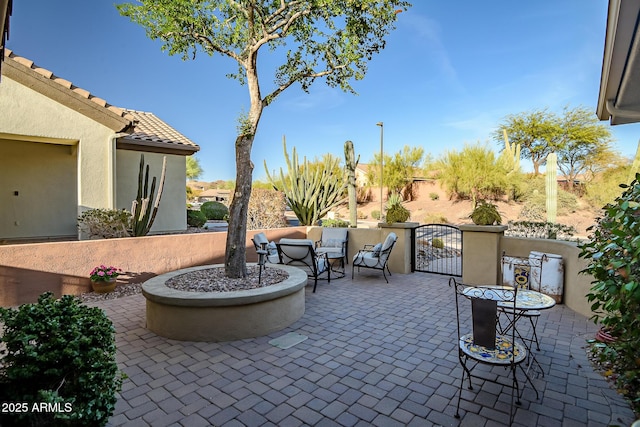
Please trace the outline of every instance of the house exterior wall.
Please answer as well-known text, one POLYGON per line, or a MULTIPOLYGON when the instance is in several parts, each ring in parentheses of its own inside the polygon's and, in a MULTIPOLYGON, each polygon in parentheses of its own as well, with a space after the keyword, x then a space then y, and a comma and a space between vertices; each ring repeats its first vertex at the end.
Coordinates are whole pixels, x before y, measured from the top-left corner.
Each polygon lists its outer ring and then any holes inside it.
POLYGON ((77 215, 77 194, 76 173, 77 157, 75 145, 49 144, 0 139, 0 157, 1 161, 0 176, 0 240, 51 237, 74 237, 77 233, 76 221, 77 215))
MULTIPOLYGON (((74 110, 64 106, 41 94, 5 76, 0 86, 0 138, 9 140, 68 145, 75 145, 76 155, 75 169, 76 179, 76 205, 77 213, 90 208, 114 207, 112 183, 114 132, 110 129, 74 110)), ((50 175, 43 180, 41 176, 33 176, 32 183, 47 183, 48 187, 55 191, 67 182, 56 182, 50 175)), ((61 220, 51 214, 48 218, 49 227, 63 226, 61 224, 52 225, 61 220)), ((42 209, 34 201, 32 206, 28 206, 24 209, 42 209)), ((24 236, 29 237, 30 233, 24 230, 24 236)), ((4 156, 0 156, 1 162, 5 163, 4 156)), ((5 185, 1 184, 2 191, 6 190, 5 185)))
MULTIPOLYGON (((179 155, 166 155, 167 161, 165 183, 158 211, 150 233, 182 231, 187 229, 186 218, 186 157, 179 155)), ((145 164, 150 165, 149 181, 149 189, 154 175, 156 179, 156 195, 161 175, 164 154, 148 153, 126 150, 116 150, 116 208, 130 210, 132 205, 132 201, 136 199, 138 184, 138 179, 140 159, 140 155, 144 154, 145 164)))

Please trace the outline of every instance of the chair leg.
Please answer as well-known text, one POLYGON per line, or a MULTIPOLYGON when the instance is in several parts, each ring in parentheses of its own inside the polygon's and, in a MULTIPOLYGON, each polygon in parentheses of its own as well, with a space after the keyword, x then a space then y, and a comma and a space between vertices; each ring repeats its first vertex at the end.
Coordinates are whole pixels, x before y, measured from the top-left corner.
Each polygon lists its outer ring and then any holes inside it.
POLYGON ((318 280, 316 276, 314 279, 314 284, 313 291, 311 292, 315 293, 316 291, 317 284, 318 280))
POLYGON ((382 270, 383 271, 383 275, 387 284, 389 283, 387 278, 386 275, 384 267, 382 270))

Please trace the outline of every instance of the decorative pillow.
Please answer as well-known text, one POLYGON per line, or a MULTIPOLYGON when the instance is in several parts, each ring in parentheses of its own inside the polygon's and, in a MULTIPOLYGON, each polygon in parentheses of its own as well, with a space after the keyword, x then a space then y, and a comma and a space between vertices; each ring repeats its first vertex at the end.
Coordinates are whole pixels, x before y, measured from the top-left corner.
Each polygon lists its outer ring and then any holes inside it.
POLYGON ((272 255, 277 254, 277 247, 275 243, 275 242, 272 241, 267 244, 267 251, 269 255, 272 255))
POLYGON ((379 243, 375 245, 372 250, 372 256, 375 257, 379 257, 382 246, 382 243, 379 243))
POLYGON ((327 239, 323 244, 322 246, 327 247, 341 247, 342 245, 342 240, 338 239, 327 239))

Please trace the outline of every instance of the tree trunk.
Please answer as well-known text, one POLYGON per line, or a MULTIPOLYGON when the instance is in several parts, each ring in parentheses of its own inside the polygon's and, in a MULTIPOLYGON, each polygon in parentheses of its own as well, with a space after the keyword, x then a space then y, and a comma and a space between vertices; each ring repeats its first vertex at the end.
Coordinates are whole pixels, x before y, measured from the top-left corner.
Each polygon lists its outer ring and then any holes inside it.
POLYGON ((247 272, 246 265, 246 246, 247 212, 251 193, 253 165, 250 156, 254 135, 240 135, 236 140, 236 182, 234 194, 230 208, 228 232, 227 236, 225 256, 225 275, 230 278, 235 278, 246 277, 247 272))
POLYGON ((225 252, 225 276, 231 278, 237 278, 246 277, 247 273, 246 262, 246 245, 247 215, 252 184, 252 173, 254 166, 251 160, 251 150, 264 105, 261 97, 256 64, 257 60, 257 51, 254 51, 246 65, 246 75, 251 104, 247 118, 241 118, 241 134, 237 137, 235 145, 236 159, 236 179, 234 195, 230 208, 229 223, 225 252))

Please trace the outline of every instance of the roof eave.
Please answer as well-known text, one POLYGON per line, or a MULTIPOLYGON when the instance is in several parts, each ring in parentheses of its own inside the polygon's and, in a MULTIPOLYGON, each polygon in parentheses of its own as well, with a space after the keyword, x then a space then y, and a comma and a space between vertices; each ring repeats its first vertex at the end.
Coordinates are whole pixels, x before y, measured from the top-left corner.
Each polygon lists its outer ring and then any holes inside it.
POLYGON ((127 136, 123 137, 117 138, 116 143, 116 148, 126 150, 141 151, 165 154, 171 154, 187 156, 199 151, 200 147, 196 145, 192 146, 177 144, 163 143, 132 138, 127 136))

